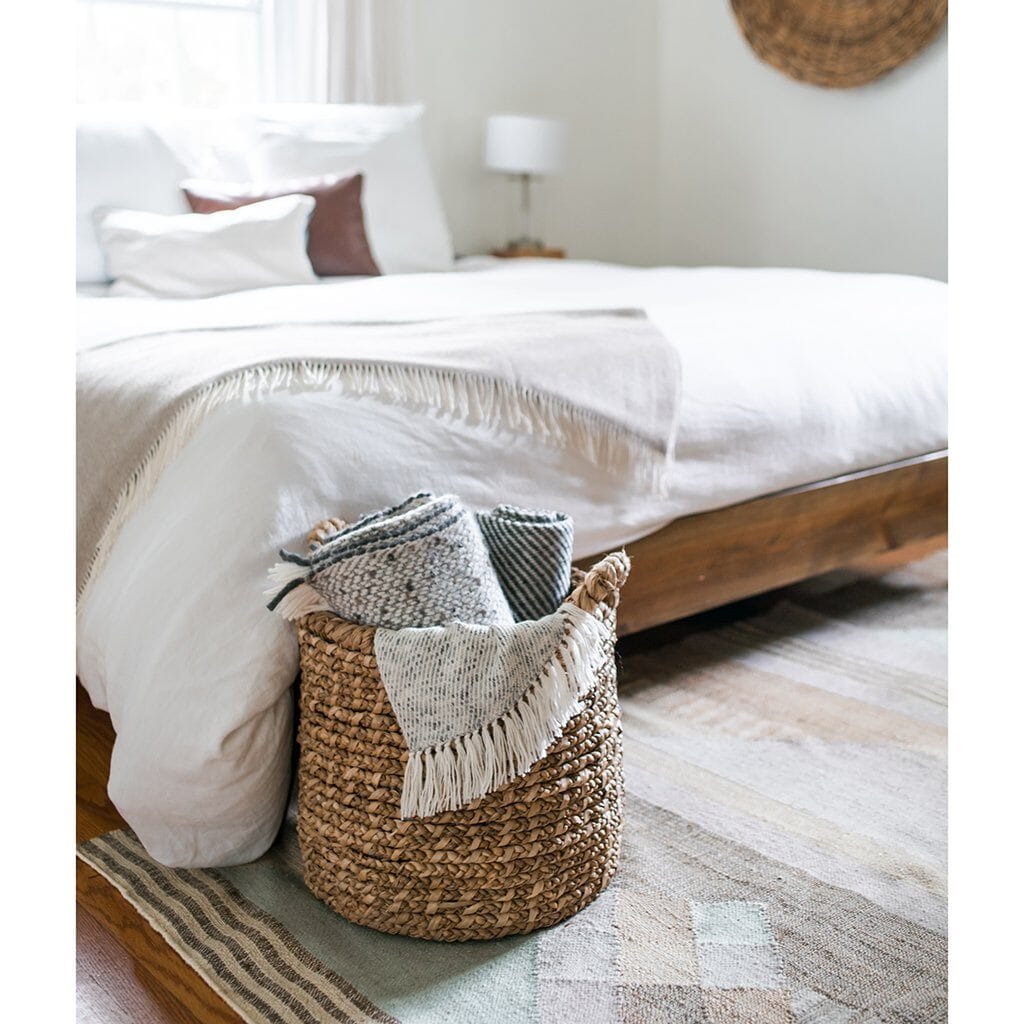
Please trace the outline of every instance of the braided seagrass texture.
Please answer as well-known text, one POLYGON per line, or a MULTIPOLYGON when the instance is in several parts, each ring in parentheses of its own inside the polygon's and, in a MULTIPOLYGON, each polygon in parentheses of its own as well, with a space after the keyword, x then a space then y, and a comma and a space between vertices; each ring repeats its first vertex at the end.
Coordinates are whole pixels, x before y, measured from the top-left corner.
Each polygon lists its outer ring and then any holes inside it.
POLYGON ((738 23, 752 49, 763 60, 793 78, 821 86, 839 88, 859 86, 869 82, 911 59, 937 35, 947 15, 947 0, 731 0, 738 23))
MULTIPOLYGON (((552 925, 582 909, 609 885, 617 867, 621 831, 622 767, 621 733, 614 660, 614 612, 629 563, 622 555, 610 555, 586 574, 574 573, 572 601, 612 626, 595 686, 561 736, 529 773, 465 808, 424 819, 400 820, 399 811, 407 749, 378 672, 374 654, 374 628, 354 625, 323 611, 297 621, 301 672, 299 727, 300 749, 298 831, 306 884, 319 899, 353 922, 386 932, 446 941, 495 938, 552 925)), ((312 546, 325 537, 329 525, 309 535, 312 546)))

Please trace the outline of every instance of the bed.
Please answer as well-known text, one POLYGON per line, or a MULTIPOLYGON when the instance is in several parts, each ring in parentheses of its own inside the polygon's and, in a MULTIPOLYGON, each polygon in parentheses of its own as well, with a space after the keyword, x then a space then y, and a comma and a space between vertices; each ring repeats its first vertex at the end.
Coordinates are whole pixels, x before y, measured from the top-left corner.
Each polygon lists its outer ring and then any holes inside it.
MULTIPOLYGON (((277 832, 287 798, 292 747, 292 687, 298 666, 293 630, 262 604, 266 570, 279 547, 299 549, 311 524, 328 515, 349 519, 423 489, 455 493, 478 509, 502 502, 561 509, 574 516, 579 560, 625 545, 635 567, 620 614, 623 633, 638 630, 836 567, 854 559, 941 535, 945 530, 945 285, 920 278, 778 269, 634 268, 582 261, 480 259, 458 260, 448 271, 345 278, 189 300, 113 298, 85 288, 80 299, 79 344, 84 353, 126 351, 149 339, 281 325, 418 323, 549 311, 638 310, 668 342, 678 366, 678 419, 659 486, 606 469, 583 453, 526 433, 495 431, 341 388, 289 388, 217 406, 191 433, 122 523, 79 603, 78 672, 94 704, 110 713, 116 733, 109 788, 112 800, 156 859, 180 867, 238 863, 260 856, 277 832)), ((602 368, 611 375, 637 355, 626 350, 602 368)))

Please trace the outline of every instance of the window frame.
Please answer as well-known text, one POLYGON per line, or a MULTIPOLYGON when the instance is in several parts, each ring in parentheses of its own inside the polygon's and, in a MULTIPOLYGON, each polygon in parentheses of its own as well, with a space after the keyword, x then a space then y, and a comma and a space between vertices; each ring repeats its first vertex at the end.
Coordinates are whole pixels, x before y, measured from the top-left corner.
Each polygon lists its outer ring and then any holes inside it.
POLYGON ((78 0, 79 3, 118 4, 158 7, 229 10, 244 13, 259 14, 264 6, 264 0, 78 0))
POLYGON ((275 63, 277 55, 274 43, 277 13, 283 0, 77 0, 78 5, 97 8, 101 7, 142 8, 204 12, 224 12, 254 19, 256 28, 256 100, 262 102, 273 99, 275 95, 275 63))

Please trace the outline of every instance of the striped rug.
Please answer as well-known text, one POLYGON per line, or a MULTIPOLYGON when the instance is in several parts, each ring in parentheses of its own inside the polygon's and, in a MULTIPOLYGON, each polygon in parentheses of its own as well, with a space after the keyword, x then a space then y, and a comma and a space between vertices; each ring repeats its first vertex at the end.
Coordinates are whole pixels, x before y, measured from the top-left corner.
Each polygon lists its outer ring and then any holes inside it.
POLYGON ((660 647, 627 642, 621 680, 627 774, 626 832, 620 872, 607 894, 562 926, 529 936, 453 946, 378 934, 338 918, 305 891, 293 831, 256 863, 217 871, 170 870, 153 862, 127 830, 84 843, 78 854, 112 882, 244 1020, 253 1022, 398 1021, 407 1024, 630 1022, 637 1024, 852 1024, 940 1022, 946 1020, 945 797, 945 559, 939 555, 888 576, 797 588, 759 614, 676 635, 662 634, 660 647))

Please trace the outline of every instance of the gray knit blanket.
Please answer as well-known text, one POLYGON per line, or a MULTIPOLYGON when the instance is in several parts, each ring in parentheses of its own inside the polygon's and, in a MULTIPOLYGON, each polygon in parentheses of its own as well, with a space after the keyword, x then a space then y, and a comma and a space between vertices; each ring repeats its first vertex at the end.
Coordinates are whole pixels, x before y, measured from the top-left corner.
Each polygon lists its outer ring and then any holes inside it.
POLYGON ((256 400, 277 392, 325 391, 367 396, 513 438, 526 436, 548 445, 572 451, 614 476, 659 486, 674 442, 680 384, 678 354, 641 312, 544 313, 480 316, 401 324, 332 323, 260 325, 168 332, 125 338, 82 351, 79 355, 77 417, 78 469, 78 583, 80 596, 103 566, 132 510, 152 493, 162 473, 212 411, 227 403, 256 400))
POLYGON ((571 582, 572 521, 560 513, 503 506, 474 515, 454 496, 422 493, 324 536, 310 556, 284 551, 271 572, 270 607, 289 619, 327 609, 353 622, 375 625, 375 653, 381 678, 409 750, 401 804, 402 817, 427 816, 463 806, 529 771, 563 730, 594 682, 608 633, 602 622, 567 601, 571 582))
POLYGON ((608 639, 608 628, 600 620, 567 601, 550 617, 503 626, 481 626, 457 622, 443 627, 375 631, 375 653, 381 678, 409 750, 401 799, 401 817, 424 817, 460 808, 529 772, 581 708, 581 698, 593 689, 608 639))

